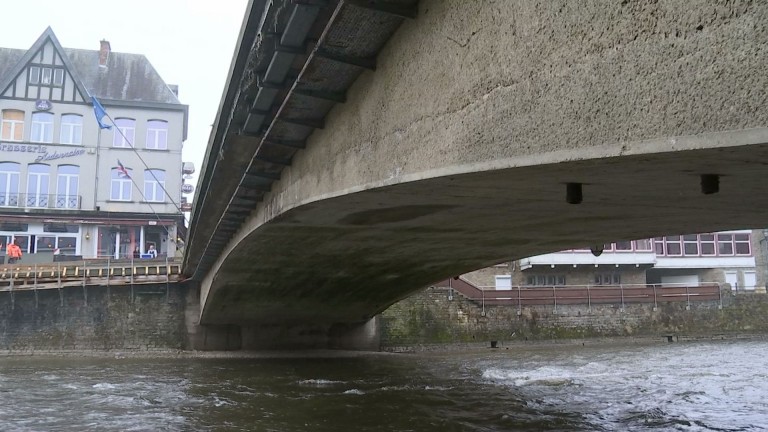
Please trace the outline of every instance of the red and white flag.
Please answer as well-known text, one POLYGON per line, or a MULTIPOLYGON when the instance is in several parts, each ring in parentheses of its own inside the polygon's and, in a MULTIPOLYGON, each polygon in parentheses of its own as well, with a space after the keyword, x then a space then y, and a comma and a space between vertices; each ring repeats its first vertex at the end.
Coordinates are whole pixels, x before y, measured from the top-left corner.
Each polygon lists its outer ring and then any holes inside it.
POLYGON ((130 179, 130 175, 128 171, 122 163, 118 160, 117 161, 118 166, 117 167, 118 175, 123 178, 130 179))

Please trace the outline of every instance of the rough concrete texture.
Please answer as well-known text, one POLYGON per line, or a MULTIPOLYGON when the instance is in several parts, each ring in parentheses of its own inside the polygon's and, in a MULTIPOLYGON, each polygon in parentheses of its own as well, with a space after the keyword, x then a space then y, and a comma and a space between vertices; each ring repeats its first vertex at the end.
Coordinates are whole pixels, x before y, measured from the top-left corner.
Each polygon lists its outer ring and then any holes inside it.
POLYGON ((458 295, 448 300, 448 288, 430 288, 392 306, 380 315, 382 350, 388 350, 422 344, 464 343, 498 341, 532 341, 614 337, 663 337, 670 334, 679 337, 709 337, 718 335, 731 336, 767 333, 768 325, 764 318, 768 310, 768 298, 764 295, 747 295, 731 296, 729 292, 724 292, 724 307, 719 310, 719 302, 693 302, 688 310, 685 303, 660 303, 656 311, 651 304, 627 304, 622 311, 621 305, 571 305, 523 307, 519 316, 515 306, 485 306, 485 316, 481 306, 458 295))
POLYGON ((768 149, 768 2, 725 1, 613 2, 421 0, 418 18, 403 25, 380 54, 377 71, 364 73, 348 93, 347 103, 335 108, 274 186, 271 193, 247 219, 202 284, 203 323, 363 323, 392 304, 432 282, 511 259, 604 242, 672 234, 764 226, 763 209, 768 208, 768 183, 764 181, 768 149), (584 203, 576 206, 565 203, 565 182, 584 183, 584 203), (700 191, 700 174, 720 174, 720 193, 705 196, 700 191))

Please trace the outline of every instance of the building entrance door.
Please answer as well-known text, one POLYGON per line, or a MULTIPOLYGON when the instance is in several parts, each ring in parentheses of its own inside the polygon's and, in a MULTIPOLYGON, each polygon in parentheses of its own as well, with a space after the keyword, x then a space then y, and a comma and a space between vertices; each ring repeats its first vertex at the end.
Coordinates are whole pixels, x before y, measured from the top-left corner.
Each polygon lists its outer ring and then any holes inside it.
POLYGON ((725 279, 725 283, 730 284, 732 290, 734 291, 738 290, 738 275, 736 271, 725 271, 724 273, 725 279))

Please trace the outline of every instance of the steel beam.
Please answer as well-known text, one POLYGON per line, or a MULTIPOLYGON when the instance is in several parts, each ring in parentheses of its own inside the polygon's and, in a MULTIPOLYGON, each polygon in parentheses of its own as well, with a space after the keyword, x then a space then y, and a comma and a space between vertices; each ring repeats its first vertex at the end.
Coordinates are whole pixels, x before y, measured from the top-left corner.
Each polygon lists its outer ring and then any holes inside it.
POLYGON ((339 103, 346 103, 346 94, 339 92, 316 90, 300 89, 298 88, 293 91, 294 94, 307 97, 339 103))
POLYGON ((366 58, 342 55, 331 52, 323 48, 318 48, 314 54, 317 57, 322 58, 336 62, 370 70, 375 71, 376 67, 376 58, 366 58))
POLYGON ((315 119, 293 118, 289 118, 279 117, 277 120, 284 122, 307 127, 315 129, 324 129, 324 121, 321 119, 315 119))
POLYGON ((257 154, 252 158, 256 161, 262 162, 275 165, 286 166, 291 166, 291 159, 281 158, 277 158, 260 155, 257 154))
POLYGON ((400 5, 387 2, 371 0, 345 0, 345 3, 356 7, 370 10, 404 18, 415 19, 418 14, 418 4, 416 3, 409 5, 400 5))
POLYGON ((290 148, 295 149, 304 149, 306 144, 304 140, 288 140, 280 139, 268 138, 264 140, 264 144, 290 148))

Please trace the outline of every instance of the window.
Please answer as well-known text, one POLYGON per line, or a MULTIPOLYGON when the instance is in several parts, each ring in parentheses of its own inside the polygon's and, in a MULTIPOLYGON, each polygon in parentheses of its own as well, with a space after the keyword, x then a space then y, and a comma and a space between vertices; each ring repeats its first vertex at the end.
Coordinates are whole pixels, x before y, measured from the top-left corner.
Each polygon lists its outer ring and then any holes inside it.
POLYGON ((664 255, 664 250, 668 256, 716 256, 751 255, 751 242, 750 235, 746 233, 740 234, 721 233, 717 234, 695 234, 679 236, 670 236, 663 238, 659 238, 653 239, 657 254, 664 255))
POLYGON ((30 66, 29 71, 29 84, 45 85, 49 86, 51 85, 61 87, 64 81, 64 69, 60 68, 55 68, 35 66, 30 66))
POLYGON ((716 254, 715 241, 715 234, 701 234, 699 236, 701 255, 708 256, 712 256, 716 254))
POLYGON ((510 290, 511 288, 511 275, 496 275, 495 278, 495 289, 498 290, 510 290))
POLYGON ((30 236, 26 235, 14 235, 14 240, 18 245, 19 246, 23 253, 30 253, 29 246, 30 240, 30 236))
POLYGON ((61 254, 70 255, 76 255, 76 245, 77 241, 76 237, 57 237, 57 247, 60 251, 61 254))
POLYGON ((50 176, 49 172, 50 168, 48 165, 40 164, 30 164, 28 167, 27 194, 26 199, 26 207, 40 207, 44 208, 48 207, 49 180, 50 176))
POLYGON ((0 136, 0 139, 8 141, 23 141, 24 117, 24 112, 17 110, 2 110, 2 132, 0 136))
POLYGON ((630 241, 621 241, 615 243, 615 250, 618 251, 631 251, 632 249, 632 242, 630 241))
POLYGON ((42 68, 42 71, 41 84, 48 85, 52 84, 51 83, 52 77, 52 69, 50 68, 42 68))
POLYGON ((35 252, 53 252, 56 246, 56 237, 52 236, 36 236, 36 243, 35 248, 36 246, 35 252))
POLYGON ((54 69, 54 77, 53 82, 54 86, 55 86, 59 87, 63 85, 64 75, 64 69, 60 69, 56 68, 58 69, 54 69))
POLYGON ((665 236, 666 255, 673 256, 678 256, 682 255, 681 240, 681 236, 670 236, 666 237, 665 236))
POLYGON ((733 234, 717 234, 718 250, 718 255, 734 255, 733 244, 733 234))
POLYGON ((74 114, 64 114, 61 119, 60 143, 65 144, 81 144, 82 140, 82 116, 74 114))
POLYGON ((744 233, 737 233, 735 234, 717 234, 718 255, 751 255, 751 243, 750 234, 744 233))
POLYGON ((751 255, 751 242, 749 234, 735 234, 734 237, 735 246, 735 250, 737 255, 751 255))
POLYGON ((638 251, 650 251, 652 250, 651 245, 651 240, 649 239, 643 239, 639 240, 635 240, 635 250, 638 251))
POLYGON ((32 84, 39 84, 40 80, 40 67, 36 66, 31 66, 29 70, 29 83, 32 84))
POLYGON ((124 171, 117 168, 112 168, 111 173, 111 184, 110 199, 117 201, 131 201, 132 183, 130 174, 132 170, 126 167, 124 171))
POLYGON ((699 252, 698 235, 683 235, 683 251, 686 256, 698 256, 699 252))
POLYGON ((75 209, 79 208, 79 198, 78 194, 79 178, 79 167, 74 165, 59 165, 57 171, 57 183, 56 208, 75 209))
POLYGON ((165 194, 163 189, 165 186, 165 172, 162 170, 153 170, 144 170, 144 197, 146 201, 153 202, 165 202, 165 194))
POLYGON ((45 223, 43 226, 43 232, 50 233, 79 233, 79 226, 75 225, 60 223, 45 223))
POLYGON ((49 143, 53 142, 53 126, 54 116, 52 113, 44 112, 37 112, 32 114, 32 125, 30 141, 42 143, 49 143))
POLYGON ((147 124, 146 149, 150 149, 163 150, 167 149, 167 137, 168 125, 166 121, 158 120, 149 120, 147 124))
POLYGON ((29 224, 12 222, 0 222, 0 231, 29 232, 29 224))
POLYGON ((19 182, 20 171, 18 163, 6 162, 0 162, 0 206, 4 206, 17 207, 19 204, 19 182))
POLYGON ((133 146, 135 135, 135 120, 126 118, 117 118, 115 121, 116 128, 114 130, 113 147, 122 147, 129 148, 133 146))
POLYGON ((621 279, 620 274, 616 273, 606 273, 604 274, 595 274, 594 280, 596 285, 621 285, 621 279))
POLYGON ((538 275, 529 275, 527 278, 527 285, 536 286, 561 286, 565 285, 565 275, 544 275, 540 274, 538 275))

